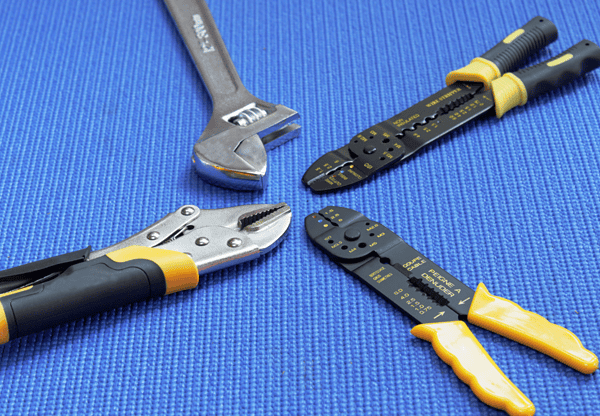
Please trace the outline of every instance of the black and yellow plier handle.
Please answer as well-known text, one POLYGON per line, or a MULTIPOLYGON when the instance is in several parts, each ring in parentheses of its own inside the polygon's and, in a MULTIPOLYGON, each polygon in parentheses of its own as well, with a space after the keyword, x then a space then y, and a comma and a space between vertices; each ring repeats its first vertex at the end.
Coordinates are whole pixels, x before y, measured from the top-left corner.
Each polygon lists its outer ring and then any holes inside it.
POLYGON ((494 47, 479 57, 474 58, 467 66, 451 72, 445 77, 448 87, 458 81, 483 83, 485 90, 492 90, 496 114, 499 119, 508 111, 518 105, 522 106, 530 100, 563 86, 600 65, 600 48, 594 43, 585 39, 558 55, 536 65, 512 72, 521 63, 531 55, 556 40, 558 33, 554 23, 543 17, 537 16, 519 29, 510 34, 494 47))
POLYGON ((198 285, 200 275, 255 259, 274 248, 285 236, 291 221, 291 209, 286 203, 247 205, 220 209, 202 210, 192 205, 186 205, 126 240, 104 249, 91 252, 90 248, 20 266, 0 272, 0 344, 86 316, 124 306, 130 303, 194 288, 198 285))

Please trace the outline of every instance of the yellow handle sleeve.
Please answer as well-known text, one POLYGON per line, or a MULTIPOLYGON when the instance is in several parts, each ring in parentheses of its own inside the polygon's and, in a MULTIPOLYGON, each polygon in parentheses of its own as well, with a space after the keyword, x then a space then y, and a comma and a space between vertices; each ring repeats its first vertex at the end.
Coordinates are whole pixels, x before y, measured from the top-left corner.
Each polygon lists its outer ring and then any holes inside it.
POLYGON ((539 351, 585 374, 592 374, 598 367, 598 358, 590 351, 584 348, 580 340, 571 331, 550 322, 541 316, 530 311, 525 310, 511 301, 491 295, 483 283, 480 283, 476 291, 468 316, 468 321, 474 324, 539 351))
POLYGON ((501 76, 501 72, 496 64, 486 59, 479 57, 473 59, 469 65, 449 73, 446 78, 446 85, 449 86, 457 81, 474 82, 484 83, 486 91, 490 89, 493 81, 501 76))
POLYGON ((143 259, 152 261, 158 265, 163 272, 166 283, 166 291, 165 295, 185 290, 194 288, 198 285, 199 279, 199 273, 194 261, 189 255, 177 251, 139 246, 130 246, 106 254, 112 260, 120 263, 138 259, 143 259))
POLYGON ((431 324, 421 324, 414 327, 411 332, 415 337, 431 342, 436 354, 446 363, 451 366, 456 375, 469 386, 476 396, 483 402, 492 407, 503 410, 510 415, 527 416, 535 414, 535 406, 502 372, 477 340, 464 322, 459 321, 431 324))
POLYGON ((508 111, 518 105, 523 105, 527 102, 528 94, 525 86, 521 80, 518 77, 511 73, 507 73, 502 77, 491 82, 491 86, 495 104, 495 109, 497 117, 500 118, 508 111))
POLYGON ((10 339, 7 319, 6 316, 3 305, 0 302, 0 344, 4 344, 8 342, 10 339))

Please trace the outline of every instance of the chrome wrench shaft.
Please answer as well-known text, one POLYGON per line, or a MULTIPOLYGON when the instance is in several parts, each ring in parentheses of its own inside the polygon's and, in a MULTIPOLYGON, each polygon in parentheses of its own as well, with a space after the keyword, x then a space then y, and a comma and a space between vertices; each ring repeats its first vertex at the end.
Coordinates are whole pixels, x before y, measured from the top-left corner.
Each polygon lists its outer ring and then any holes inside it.
POLYGON ((298 113, 282 105, 275 105, 255 97, 244 87, 229 55, 212 16, 204 0, 164 0, 211 97, 213 105, 213 112, 209 123, 194 147, 194 163, 198 173, 206 181, 219 186, 242 190, 260 190, 265 188, 267 183, 267 151, 299 135, 301 126, 292 122, 299 118, 298 113))

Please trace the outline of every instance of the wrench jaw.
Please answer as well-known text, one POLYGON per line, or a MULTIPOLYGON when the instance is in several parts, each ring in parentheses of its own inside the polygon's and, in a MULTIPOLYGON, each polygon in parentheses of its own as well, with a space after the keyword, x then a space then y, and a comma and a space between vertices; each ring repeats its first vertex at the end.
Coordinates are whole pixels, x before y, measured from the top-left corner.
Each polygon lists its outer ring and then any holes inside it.
POLYGON ((255 134, 246 139, 235 139, 232 135, 220 134, 206 140, 197 142, 194 148, 193 162, 197 172, 203 180, 214 185, 235 190, 254 191, 261 190, 266 187, 267 159, 266 151, 259 137, 255 134))
POLYGON ((280 104, 271 106, 267 119, 271 117, 271 125, 266 127, 258 133, 266 150, 269 151, 299 136, 301 130, 301 126, 293 122, 299 119, 299 114, 295 111, 280 104))
MULTIPOLYGON (((222 111, 215 111, 207 127, 194 147, 193 163, 198 173, 203 180, 217 186, 232 189, 250 191, 264 190, 267 185, 267 157, 266 152, 298 136, 302 127, 292 122, 299 118, 298 113, 284 106, 265 103, 260 100, 256 100, 264 110, 264 115, 260 118, 245 125, 240 125, 232 122, 232 113, 222 116, 218 114, 222 111)), ((255 103, 251 103, 248 107, 258 108, 255 103)))

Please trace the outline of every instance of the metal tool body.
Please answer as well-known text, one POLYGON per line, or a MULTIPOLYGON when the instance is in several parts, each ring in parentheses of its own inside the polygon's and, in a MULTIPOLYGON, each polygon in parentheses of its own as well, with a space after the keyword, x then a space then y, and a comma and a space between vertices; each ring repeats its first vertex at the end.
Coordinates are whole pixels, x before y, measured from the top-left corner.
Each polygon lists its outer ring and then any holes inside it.
POLYGON ((259 99, 249 93, 243 85, 222 39, 212 16, 204 0, 164 0, 212 99, 213 111, 210 121, 194 147, 193 160, 198 173, 205 181, 223 187, 241 190, 261 190, 267 186, 267 158, 266 151, 278 146, 298 136, 300 132, 300 126, 292 122, 299 118, 298 113, 282 105, 275 105, 259 99))
POLYGON ((196 287, 201 275, 252 260, 272 250, 285 236, 291 221, 291 209, 286 203, 272 204, 258 204, 211 210, 202 210, 192 205, 186 205, 133 236, 105 249, 90 252, 90 248, 20 266, 0 272, 0 344, 15 338, 43 330, 72 320, 146 299, 196 287))
POLYGON ((501 371, 466 326, 467 321, 542 352, 585 374, 592 374, 598 367, 598 358, 584 347, 573 333, 532 312, 525 310, 511 301, 491 295, 483 283, 474 291, 409 245, 397 235, 380 223, 367 218, 357 211, 340 207, 329 206, 305 218, 305 227, 311 241, 333 260, 419 324, 412 329, 412 334, 433 344, 436 353, 451 366, 459 378, 469 385, 478 398, 488 405, 504 410, 512 415, 533 415, 535 407, 529 400, 501 371))
POLYGON ((423 147, 463 125, 467 122, 494 109, 498 117, 517 105, 523 105, 529 100, 558 88, 600 66, 600 48, 592 42, 585 40, 546 62, 513 73, 509 73, 531 55, 557 39, 557 28, 547 19, 537 16, 480 57, 474 59, 468 66, 451 72, 445 80, 448 86, 391 118, 368 128, 352 138, 349 144, 324 155, 311 165, 302 178, 303 183, 318 193, 347 188, 365 180, 377 172, 406 160, 423 147))

